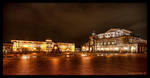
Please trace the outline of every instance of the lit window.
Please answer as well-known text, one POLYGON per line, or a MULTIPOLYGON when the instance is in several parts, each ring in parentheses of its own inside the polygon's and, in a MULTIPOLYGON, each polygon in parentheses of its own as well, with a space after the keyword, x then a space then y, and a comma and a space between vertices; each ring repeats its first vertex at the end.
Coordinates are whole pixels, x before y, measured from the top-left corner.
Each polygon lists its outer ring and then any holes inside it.
POLYGON ((110 38, 111 34, 109 33, 107 33, 108 38, 110 38))
POLYGON ((130 49, 127 47, 122 48, 125 50, 126 50, 130 49))
POLYGON ((108 38, 110 37, 110 33, 105 33, 105 37, 108 38))
POLYGON ((113 38, 114 36, 115 38, 115 32, 111 32, 113 38))
POLYGON ((104 42, 104 45, 106 45, 106 42, 104 42))
POLYGON ((103 38, 103 34, 98 34, 99 39, 100 38, 103 38))
POLYGON ((107 43, 110 44, 110 42, 107 43))
POLYGON ((118 51, 119 49, 120 48, 116 47, 113 49, 118 51))
POLYGON ((111 43, 114 44, 114 42, 111 43))
POLYGON ((116 35, 114 36, 118 37, 119 35, 119 33, 117 32, 115 32, 116 35))

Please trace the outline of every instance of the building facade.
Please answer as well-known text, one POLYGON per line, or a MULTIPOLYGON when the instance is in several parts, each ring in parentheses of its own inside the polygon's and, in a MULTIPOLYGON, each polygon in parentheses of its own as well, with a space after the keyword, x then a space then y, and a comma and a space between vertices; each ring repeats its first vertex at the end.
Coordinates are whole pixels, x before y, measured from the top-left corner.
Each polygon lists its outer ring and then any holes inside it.
POLYGON ((13 44, 12 48, 13 52, 21 52, 34 51, 41 52, 39 51, 47 52, 51 52, 54 47, 54 45, 58 45, 58 46, 62 52, 69 51, 74 52, 75 50, 74 51, 75 47, 75 44, 73 43, 55 43, 51 41, 53 40, 49 39, 44 40, 46 41, 32 41, 18 40, 11 40, 11 41, 13 44))
POLYGON ((71 52, 74 52, 75 50, 75 43, 56 43, 62 52, 69 52, 67 51, 71 52))
POLYGON ((4 55, 6 53, 11 53, 13 51, 12 46, 13 48, 13 44, 9 43, 3 43, 3 51, 4 55))
POLYGON ((147 48, 146 45, 147 47, 147 41, 140 38, 139 38, 132 36, 131 35, 132 32, 124 29, 111 29, 109 30, 105 33, 100 34, 92 33, 92 34, 89 38, 90 40, 81 47, 82 49, 82 51, 97 52, 97 51, 100 52, 131 52, 135 53, 142 52, 146 52, 147 48))
POLYGON ((13 52, 18 52, 31 51, 51 51, 51 47, 53 47, 53 42, 50 40, 46 40, 45 42, 43 41, 32 41, 18 40, 11 40, 11 41, 13 44, 13 52), (49 42, 50 41, 52 42, 49 42))

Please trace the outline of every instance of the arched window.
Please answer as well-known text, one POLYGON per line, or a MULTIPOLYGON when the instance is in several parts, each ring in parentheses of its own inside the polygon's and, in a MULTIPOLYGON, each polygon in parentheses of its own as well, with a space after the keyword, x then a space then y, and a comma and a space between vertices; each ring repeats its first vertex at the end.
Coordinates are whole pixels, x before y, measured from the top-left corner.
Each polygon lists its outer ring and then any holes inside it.
POLYGON ((110 45, 110 42, 108 42, 108 45, 110 45))
POLYGON ((105 37, 108 38, 110 38, 110 33, 105 33, 105 37))
POLYGON ((115 32, 111 32, 111 37, 115 37, 115 32))
POLYGON ((109 33, 107 33, 108 38, 112 37, 111 36, 111 34, 109 33))

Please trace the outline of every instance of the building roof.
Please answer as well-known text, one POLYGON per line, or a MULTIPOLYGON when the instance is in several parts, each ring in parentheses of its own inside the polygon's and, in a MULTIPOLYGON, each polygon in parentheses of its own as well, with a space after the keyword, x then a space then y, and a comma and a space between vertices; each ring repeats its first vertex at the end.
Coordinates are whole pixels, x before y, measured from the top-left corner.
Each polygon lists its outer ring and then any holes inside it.
POLYGON ((110 29, 106 32, 114 32, 118 30, 122 30, 118 28, 113 28, 111 29, 110 29))
POLYGON ((28 42, 37 42, 44 43, 42 42, 46 43, 43 41, 34 41, 22 40, 11 40, 11 42, 17 41, 28 42))
POLYGON ((108 32, 115 32, 119 30, 126 32, 131 33, 131 31, 124 29, 117 28, 113 28, 107 31, 108 32))

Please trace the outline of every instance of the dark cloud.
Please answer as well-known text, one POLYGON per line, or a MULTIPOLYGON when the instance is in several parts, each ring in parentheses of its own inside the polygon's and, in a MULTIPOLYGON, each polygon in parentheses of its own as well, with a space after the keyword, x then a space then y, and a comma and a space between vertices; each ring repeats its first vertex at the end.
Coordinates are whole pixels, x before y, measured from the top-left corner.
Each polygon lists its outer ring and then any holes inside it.
POLYGON ((140 34, 142 38, 146 39, 147 37, 147 30, 146 32, 147 26, 147 16, 146 12, 147 8, 146 4, 142 3, 9 3, 4 6, 3 14, 4 20, 3 33, 3 37, 4 41, 9 41, 13 39, 17 39, 38 40, 45 40, 46 38, 50 38, 57 42, 57 41, 62 42, 60 41, 67 42, 73 42, 77 43, 78 46, 88 40, 88 37, 92 31, 93 30, 94 30, 98 33, 103 33, 107 31, 109 29, 115 27, 124 28, 133 31, 133 33, 140 34))

